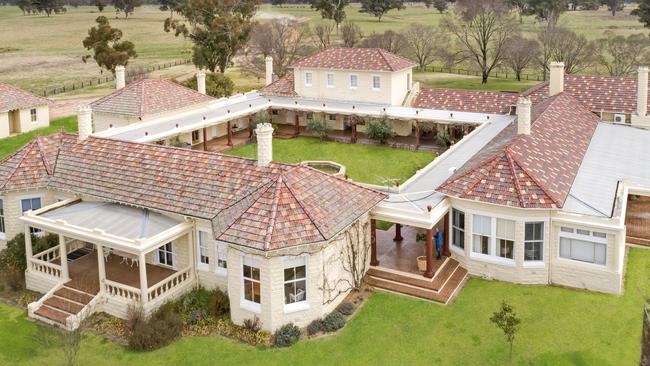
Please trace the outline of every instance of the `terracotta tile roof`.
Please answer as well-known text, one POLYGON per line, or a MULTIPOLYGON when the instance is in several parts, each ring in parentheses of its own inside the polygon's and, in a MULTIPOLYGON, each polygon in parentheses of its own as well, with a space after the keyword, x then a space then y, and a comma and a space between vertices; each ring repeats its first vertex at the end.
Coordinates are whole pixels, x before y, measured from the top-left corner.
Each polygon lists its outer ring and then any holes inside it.
MULTIPOLYGON (((624 77, 591 76, 573 75, 565 75, 564 82, 564 90, 580 102, 588 109, 593 112, 628 113, 634 113, 636 109, 637 78, 624 77)), ((548 97, 548 86, 549 82, 547 81, 532 88, 521 94, 529 97, 534 104, 548 97)), ((650 95, 648 99, 650 105, 650 95)))
POLYGON ((0 192, 15 189, 46 187, 154 210, 211 220, 217 238, 240 245, 267 250, 329 239, 383 199, 385 195, 304 166, 273 163, 265 168, 258 167, 255 160, 214 153, 91 137, 80 143, 75 135, 61 134, 47 139, 40 137, 0 163, 0 192))
POLYGON ((526 208, 562 208, 588 147, 598 122, 598 118, 567 93, 561 93, 534 106, 532 112, 531 135, 518 135, 516 121, 507 127, 444 183, 437 188, 439 192, 455 197, 508 206, 526 208))
POLYGON ((328 48, 302 59, 292 64, 290 67, 333 69, 348 70, 371 71, 396 71, 405 69, 417 65, 412 61, 379 48, 328 48))
POLYGON ((0 83, 0 112, 4 112, 17 109, 46 105, 52 102, 48 99, 31 93, 7 84, 0 83))
POLYGON ((517 104, 518 93, 510 92, 501 92, 438 88, 422 88, 413 103, 413 107, 419 108, 445 110, 500 114, 506 114, 510 113, 510 107, 517 104))
POLYGON ((213 97, 199 93, 194 90, 168 80, 148 79, 143 79, 131 83, 120 89, 91 103, 92 111, 139 117, 183 108, 195 104, 208 102, 215 99, 213 97))
POLYGON ((293 72, 290 72, 276 80, 272 83, 264 87, 259 92, 266 95, 289 96, 297 96, 294 86, 294 76, 293 72))

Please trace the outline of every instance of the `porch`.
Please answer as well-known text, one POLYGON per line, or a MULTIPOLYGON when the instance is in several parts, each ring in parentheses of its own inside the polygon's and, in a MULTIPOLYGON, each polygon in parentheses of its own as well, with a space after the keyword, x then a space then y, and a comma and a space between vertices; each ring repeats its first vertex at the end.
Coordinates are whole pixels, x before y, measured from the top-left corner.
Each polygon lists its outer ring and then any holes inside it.
POLYGON ((234 132, 229 135, 222 136, 193 145, 192 146, 192 150, 198 150, 218 152, 222 152, 230 149, 250 142, 251 140, 251 131, 248 128, 234 132))
POLYGON ((650 247, 650 196, 629 195, 628 199, 626 216, 625 220, 626 228, 626 237, 627 243, 648 247, 650 247))

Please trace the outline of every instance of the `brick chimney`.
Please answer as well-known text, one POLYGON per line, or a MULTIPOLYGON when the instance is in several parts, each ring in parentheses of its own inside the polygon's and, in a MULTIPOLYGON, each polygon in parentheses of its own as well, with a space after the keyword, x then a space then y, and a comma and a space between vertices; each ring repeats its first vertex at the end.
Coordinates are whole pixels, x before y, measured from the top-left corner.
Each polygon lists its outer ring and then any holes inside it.
POLYGON ((261 123, 256 126, 255 132, 257 136, 258 162, 258 167, 267 167, 272 160, 272 142, 273 128, 270 123, 261 123))
POLYGON ((117 90, 124 88, 126 83, 125 80, 125 67, 121 65, 117 65, 115 69, 115 86, 117 90))
POLYGON ((270 85, 273 81, 273 58, 270 56, 266 56, 265 61, 265 85, 270 85))
POLYGON ((517 131, 519 135, 530 135, 531 131, 531 102, 529 98, 519 97, 516 110, 517 116, 517 131))
POLYGON ((638 69, 637 92, 637 116, 643 117, 647 115, 648 84, 648 70, 649 70, 647 66, 640 66, 638 69))
POLYGON ((553 96, 558 94, 564 91, 564 62, 551 62, 550 67, 549 95, 549 96, 553 96))
POLYGON ((197 87, 197 91, 202 94, 206 95, 206 73, 203 71, 199 71, 196 73, 197 87))
POLYGON ((77 114, 78 124, 78 138, 82 141, 88 138, 92 133, 92 108, 88 105, 84 105, 86 106, 81 106, 78 110, 77 114))

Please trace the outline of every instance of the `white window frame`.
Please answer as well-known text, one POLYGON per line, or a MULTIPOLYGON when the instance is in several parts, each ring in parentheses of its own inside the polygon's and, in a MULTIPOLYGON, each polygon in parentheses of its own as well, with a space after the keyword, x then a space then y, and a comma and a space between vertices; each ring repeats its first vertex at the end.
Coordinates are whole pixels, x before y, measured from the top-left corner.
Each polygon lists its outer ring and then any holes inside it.
POLYGON ((228 244, 221 241, 215 240, 214 251, 215 249, 215 262, 214 260, 216 274, 222 276, 226 276, 228 269, 228 258, 227 260, 228 244))
POLYGON ((313 72, 311 71, 305 71, 304 76, 305 85, 306 87, 310 87, 313 86, 313 72))
POLYGON ((240 289, 240 307, 246 310, 256 313, 261 313, 261 306, 262 298, 261 294, 262 282, 261 259, 246 255, 241 254, 241 259, 240 274, 239 272, 241 286, 240 289), (247 266, 259 269, 259 280, 255 280, 252 278, 248 279, 252 282, 256 283, 255 282, 259 283, 260 289, 260 304, 250 300, 245 299, 245 282, 248 278, 244 276, 244 266, 247 266))
POLYGON ((464 255, 464 247, 466 246, 465 239, 465 217, 466 213, 462 210, 456 208, 452 208, 449 213, 451 216, 450 224, 451 228, 450 232, 452 233, 452 242, 451 249, 460 253, 464 255), (456 211, 463 215, 463 220, 462 224, 463 226, 462 228, 458 226, 454 225, 454 212, 456 211), (458 231, 462 239, 462 247, 457 245, 455 240, 456 236, 456 231, 458 231))
MULTIPOLYGON (((20 208, 21 216, 26 212, 30 210, 24 211, 23 208, 22 201, 27 200, 39 199, 41 208, 43 207, 43 202, 44 200, 42 195, 38 195, 34 196, 24 196, 18 197, 18 204, 20 208)), ((45 234, 44 231, 39 228, 31 227, 31 233, 36 236, 42 236, 45 234)), ((31 207, 31 202, 30 205, 31 207)))
POLYGON ((0 199, 0 240, 2 240, 6 239, 6 227, 5 223, 4 206, 4 200, 1 196, 0 199))
POLYGON ((349 77, 349 85, 350 89, 354 89, 353 90, 358 88, 358 75, 356 74, 350 74, 349 77), (352 81, 353 80, 354 77, 354 86, 352 81))
POLYGON ((523 260, 524 262, 524 266, 537 265, 543 265, 544 261, 545 243, 545 221, 528 221, 524 223, 524 248, 523 246, 524 254, 523 260), (541 259, 537 260, 531 259, 533 260, 526 260, 526 245, 530 243, 531 244, 540 243, 540 255, 541 259), (526 240, 526 225, 534 225, 541 224, 541 239, 537 240, 538 239, 534 239, 526 240))
POLYGON ((326 73, 326 86, 329 88, 334 88, 335 84, 335 77, 334 73, 326 73), (330 81, 330 76, 331 78, 331 84, 330 81))
POLYGON ((517 222, 516 221, 497 217, 495 220, 497 224, 495 235, 496 239, 495 256, 500 258, 510 260, 515 260, 515 255, 516 233, 515 235, 517 222), (512 222, 513 228, 513 234, 512 238, 508 238, 499 236, 498 231, 498 222, 499 220, 512 222), (501 240, 508 241, 512 241, 512 258, 505 257, 500 255, 501 249, 501 240))
POLYGON ((32 124, 37 124, 38 122, 38 113, 37 108, 31 108, 30 111, 30 120, 32 124))
MULTIPOLYGON (((606 233, 595 231, 574 228, 562 226, 559 232, 557 256, 559 260, 589 266, 593 266, 598 268, 602 268, 608 266, 608 237, 606 233), (594 251, 597 245, 603 245, 605 250, 604 257, 604 263, 589 262, 562 256, 562 238, 570 240, 578 240, 580 241, 594 244, 594 251), (594 233, 599 234, 605 234, 605 237, 595 236, 594 233), (588 234, 579 234, 578 230, 584 232, 588 232, 588 234)), ((595 253, 594 258, 595 260, 595 253)))
POLYGON ((372 75, 371 78, 371 89, 374 91, 380 91, 381 89, 381 76, 379 75, 372 75), (375 78, 377 78, 378 82, 378 87, 375 87, 375 78))
POLYGON ((309 308, 308 295, 309 297, 309 273, 308 256, 298 256, 296 257, 285 257, 283 261, 282 282, 282 286, 284 309, 284 313, 290 313, 305 310, 309 308), (303 300, 287 304, 284 295, 284 286, 288 283, 293 283, 305 280, 305 294, 303 300), (304 279, 297 279, 286 281, 284 277, 284 270, 291 268, 301 267, 299 266, 305 266, 305 275, 304 279))
POLYGON ((516 266, 514 251, 514 246, 516 242, 513 246, 513 259, 502 257, 497 255, 497 237, 496 233, 497 227, 497 219, 515 221, 516 226, 516 221, 511 218, 490 216, 482 213, 472 213, 472 221, 471 234, 472 240, 470 252, 470 257, 473 259, 501 265, 512 266, 516 266), (489 250, 489 254, 478 253, 474 251, 474 235, 486 236, 482 233, 474 233, 474 223, 476 215, 490 218, 489 250))
POLYGON ((196 253, 197 269, 201 271, 209 271, 210 263, 210 257, 209 253, 210 243, 211 239, 209 231, 202 229, 196 229, 196 253), (205 255, 207 262, 203 262, 202 248, 205 250, 205 255), (204 237, 205 241, 201 240, 201 234, 205 235, 204 237))
POLYGON ((337 121, 337 115, 335 114, 328 114, 328 121, 335 122, 337 121))
MULTIPOLYGON (((153 252, 154 258, 154 263, 160 266, 167 267, 167 268, 176 269, 177 259, 175 247, 175 241, 171 241, 159 247, 153 252), (170 265, 166 263, 160 262, 160 252, 171 253, 172 257, 172 264, 170 265), (165 248, 169 243, 171 246, 171 252, 165 248)), ((166 262, 166 258, 165 261, 166 262)))

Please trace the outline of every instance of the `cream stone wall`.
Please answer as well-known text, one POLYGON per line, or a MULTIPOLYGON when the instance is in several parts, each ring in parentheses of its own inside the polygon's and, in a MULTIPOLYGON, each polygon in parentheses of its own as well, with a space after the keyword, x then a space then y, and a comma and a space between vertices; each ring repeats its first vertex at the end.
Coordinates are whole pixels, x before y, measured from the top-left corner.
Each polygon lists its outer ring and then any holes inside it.
POLYGON ((141 117, 131 116, 102 112, 93 112, 93 132, 100 132, 109 129, 112 124, 113 128, 123 127, 135 123, 150 121, 154 119, 167 117, 177 115, 181 113, 201 108, 207 105, 209 103, 199 103, 201 104, 196 104, 166 112, 146 115, 141 117))
MULTIPOLYGON (((206 288, 211 289, 218 288, 225 292, 228 292, 228 284, 227 277, 228 269, 217 268, 217 262, 216 243, 213 239, 212 229, 209 221, 205 220, 197 220, 196 228, 193 234, 194 246, 193 244, 194 254, 194 260, 196 263, 198 280, 200 285, 206 288), (198 259, 199 257, 198 230, 204 231, 209 233, 210 242, 208 246, 208 252, 209 262, 208 267, 204 269, 199 264, 198 259)), ((230 267, 230 263, 227 262, 227 266, 230 267)))
POLYGON ((4 212, 5 216, 5 227, 6 231, 4 240, 0 236, 0 250, 6 247, 6 242, 11 239, 16 235, 24 231, 24 226, 18 217, 22 216, 21 209, 21 200, 27 198, 32 198, 41 197, 41 204, 43 207, 56 202, 58 198, 66 198, 70 196, 53 190, 43 189, 34 189, 32 190, 27 190, 10 192, 6 192, 2 194, 4 212))
POLYGON ((9 118, 9 113, 7 112, 0 112, 0 138, 8 137, 10 135, 9 118))
POLYGON ((49 107, 46 105, 34 107, 36 110, 37 121, 31 122, 31 108, 26 108, 10 112, 0 112, 0 138, 6 137, 10 135, 10 113, 16 121, 15 122, 20 129, 19 133, 27 132, 39 128, 49 126, 49 107))

